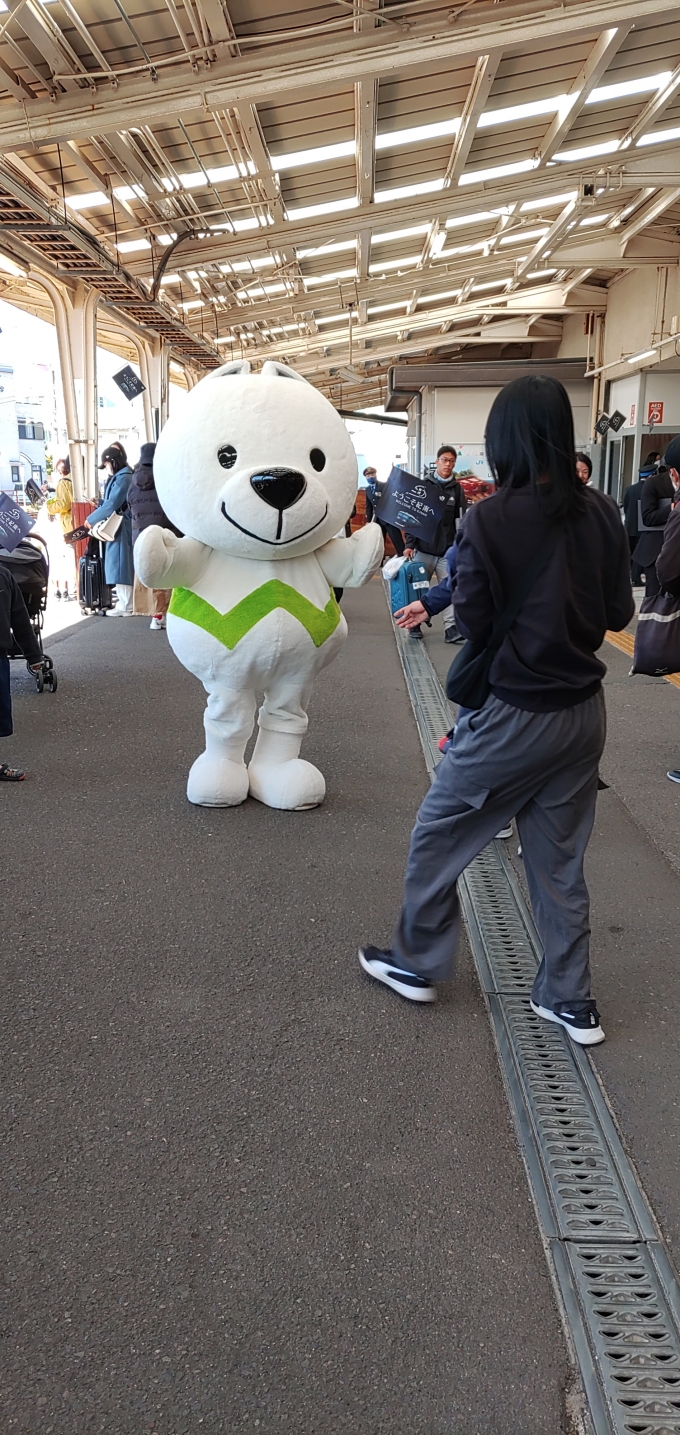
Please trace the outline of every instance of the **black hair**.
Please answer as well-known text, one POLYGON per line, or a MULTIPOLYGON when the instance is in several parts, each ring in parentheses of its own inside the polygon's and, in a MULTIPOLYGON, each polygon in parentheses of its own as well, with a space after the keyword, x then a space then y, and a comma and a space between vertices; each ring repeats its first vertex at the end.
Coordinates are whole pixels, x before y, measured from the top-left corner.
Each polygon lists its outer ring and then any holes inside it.
POLYGON ((457 452, 454 446, 449 443, 443 443, 438 450, 436 456, 438 460, 444 453, 452 453, 455 461, 457 457, 457 452))
POLYGON ((644 463, 646 464, 651 462, 655 462, 661 458, 660 451, 650 451, 646 456, 644 463))
POLYGON ((680 472, 680 436, 677 436, 671 440, 664 453, 664 463, 668 469, 672 468, 680 472))
POLYGON ((124 449, 122 445, 118 443, 114 443, 105 449, 102 454, 101 459, 100 468, 104 467, 106 463, 110 463, 114 474, 120 472, 127 464, 127 457, 124 449))
POLYGON ((552 519, 565 519, 584 505, 583 486, 577 476, 572 410, 566 390, 560 381, 539 375, 518 378, 505 385, 492 404, 486 425, 485 442, 487 459, 498 487, 519 488, 530 485, 545 514, 552 519))
POLYGON ((577 463, 580 462, 587 466, 589 478, 592 476, 592 472, 593 466, 590 457, 585 453, 581 451, 577 451, 575 455, 575 459, 577 463))

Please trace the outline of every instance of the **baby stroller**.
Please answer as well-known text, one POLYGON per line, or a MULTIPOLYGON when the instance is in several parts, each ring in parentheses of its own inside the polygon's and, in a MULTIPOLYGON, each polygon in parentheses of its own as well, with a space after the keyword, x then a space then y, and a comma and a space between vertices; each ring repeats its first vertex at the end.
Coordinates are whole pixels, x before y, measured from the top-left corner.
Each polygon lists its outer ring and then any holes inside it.
MULTIPOLYGON (((37 534, 32 533, 11 552, 0 547, 0 561, 12 574, 23 596, 32 626, 42 652, 42 670, 32 674, 36 681, 37 689, 40 694, 46 685, 53 693, 57 688, 57 675, 51 658, 43 652, 42 631, 49 587, 49 557, 46 542, 37 534)), ((15 646, 9 654, 10 658, 23 658, 23 653, 15 646)))

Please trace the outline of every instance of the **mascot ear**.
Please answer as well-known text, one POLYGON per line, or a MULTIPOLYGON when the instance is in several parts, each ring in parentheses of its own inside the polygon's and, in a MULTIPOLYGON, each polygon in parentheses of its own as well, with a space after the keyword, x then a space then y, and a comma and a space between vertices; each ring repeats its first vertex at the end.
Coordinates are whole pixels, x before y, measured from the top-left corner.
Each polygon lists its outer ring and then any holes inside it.
POLYGON ((246 375, 250 373, 251 366, 248 360, 236 360, 228 363, 212 371, 207 377, 214 378, 227 375, 231 375, 242 374, 246 375))
POLYGON ((274 361, 267 361, 263 364, 261 372, 263 376, 278 376, 291 378, 304 383, 309 382, 291 368, 281 363, 274 361))

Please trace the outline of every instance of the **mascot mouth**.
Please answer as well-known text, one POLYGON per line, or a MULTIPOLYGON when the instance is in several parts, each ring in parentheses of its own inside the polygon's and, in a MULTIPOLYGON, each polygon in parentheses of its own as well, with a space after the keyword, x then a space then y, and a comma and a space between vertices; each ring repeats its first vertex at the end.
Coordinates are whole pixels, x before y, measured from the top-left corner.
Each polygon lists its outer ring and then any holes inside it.
POLYGON ((229 515, 224 502, 221 505, 221 511, 226 520, 244 534, 270 546, 283 546, 297 541, 312 532, 323 523, 328 513, 328 504, 326 504, 324 513, 319 520, 302 533, 294 535, 294 537, 284 540, 270 540, 247 529, 241 525, 229 515))

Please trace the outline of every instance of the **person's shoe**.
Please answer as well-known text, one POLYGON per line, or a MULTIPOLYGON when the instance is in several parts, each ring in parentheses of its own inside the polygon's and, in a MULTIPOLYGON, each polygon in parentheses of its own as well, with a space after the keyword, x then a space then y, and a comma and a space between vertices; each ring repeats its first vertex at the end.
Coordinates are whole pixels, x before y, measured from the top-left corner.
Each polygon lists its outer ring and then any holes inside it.
POLYGON ((119 606, 117 606, 107 612, 109 617, 125 617, 132 616, 132 610, 119 606))
POLYGON ((444 642, 448 644, 452 644, 456 643, 458 636, 457 630, 454 625, 444 628, 444 642))
POLYGON ((595 1002, 590 1000, 571 1003, 566 1002, 558 1004, 558 1009, 550 1009, 537 1005, 530 999, 531 1010, 544 1019, 562 1025, 568 1033, 573 1041, 580 1045, 595 1045, 605 1040, 605 1034, 600 1025, 600 1018, 595 1002))
POLYGON ((410 1001, 422 1003, 435 1001, 437 996, 435 984, 426 979, 398 968, 391 960, 391 954, 373 946, 358 949, 360 965, 367 974, 389 987, 401 996, 410 1001))
POLYGON ((673 782, 680 784, 680 769, 674 769, 667 772, 667 778, 673 782))
POLYGON ((420 625, 409 630, 409 638, 417 640, 422 640, 422 634, 420 625))
POLYGON ((166 622, 165 615, 161 614, 153 617, 150 624, 150 630, 165 630, 166 626, 166 622))
POLYGON ((496 835, 496 840, 504 840, 512 837, 513 833, 513 825, 511 821, 510 823, 499 831, 496 835))

